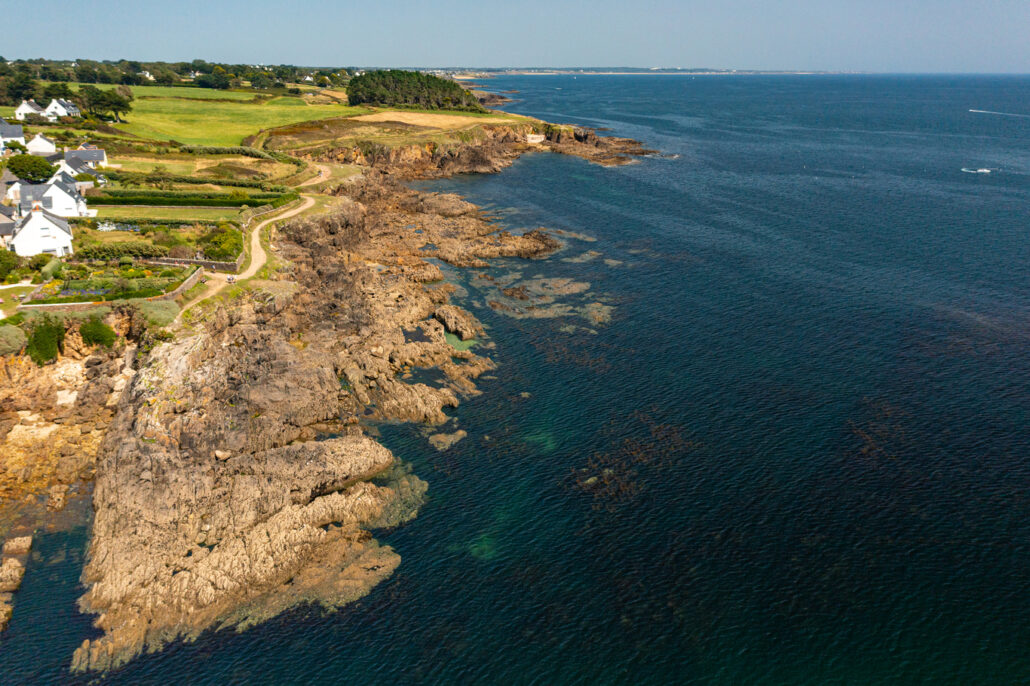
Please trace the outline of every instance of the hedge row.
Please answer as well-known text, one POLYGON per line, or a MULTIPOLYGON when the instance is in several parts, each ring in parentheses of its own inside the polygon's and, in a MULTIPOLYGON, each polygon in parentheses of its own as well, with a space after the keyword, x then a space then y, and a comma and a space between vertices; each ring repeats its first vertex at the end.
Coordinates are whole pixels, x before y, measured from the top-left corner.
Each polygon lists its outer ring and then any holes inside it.
POLYGON ((108 260, 125 256, 138 257, 163 257, 167 255, 169 248, 140 241, 127 241, 93 245, 80 248, 75 253, 76 258, 85 260, 94 259, 108 260))
POLYGON ((89 196, 92 202, 102 205, 153 205, 178 206, 235 207, 246 205, 256 205, 273 204, 285 195, 280 193, 256 193, 252 194, 238 193, 163 191, 153 191, 141 189, 114 189, 103 193, 89 196))
POLYGON ((281 193, 268 192, 248 193, 241 191, 235 191, 228 193, 217 191, 183 190, 122 189, 105 189, 102 193, 90 196, 91 198, 98 197, 135 197, 143 195, 158 198, 178 198, 182 197, 213 198, 240 197, 244 195, 256 199, 277 198, 281 193))
MULTIPOLYGON (((276 184, 272 184, 266 181, 238 179, 226 179, 185 175, 178 175, 162 174, 160 179, 173 183, 196 184, 213 184, 226 187, 255 188, 270 192, 284 192, 288 190, 287 186, 276 184)), ((110 179, 124 183, 141 185, 147 182, 148 174, 137 172, 111 172, 105 171, 105 175, 110 179)))
POLYGON ((196 154, 233 154, 292 164, 301 167, 306 166, 307 162, 276 151, 267 151, 247 146, 209 146, 185 145, 180 147, 180 151, 196 154))
POLYGON ((101 223, 110 223, 139 226, 165 227, 175 227, 199 225, 204 226, 214 226, 218 224, 229 223, 238 225, 238 221, 234 219, 221 220, 214 222, 207 220, 150 219, 106 217, 102 219, 83 217, 71 217, 66 219, 69 224, 94 228, 101 223))

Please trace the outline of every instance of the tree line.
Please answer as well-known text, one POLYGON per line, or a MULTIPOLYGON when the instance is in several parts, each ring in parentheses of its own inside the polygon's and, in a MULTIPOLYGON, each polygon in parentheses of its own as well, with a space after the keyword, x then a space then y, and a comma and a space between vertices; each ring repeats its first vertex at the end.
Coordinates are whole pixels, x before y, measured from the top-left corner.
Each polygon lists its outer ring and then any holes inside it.
POLYGON ((458 83, 429 74, 419 72, 399 70, 382 70, 369 72, 351 79, 347 87, 348 100, 350 104, 371 104, 387 106, 411 106, 428 109, 442 109, 481 112, 486 112, 474 95, 462 88, 458 83))

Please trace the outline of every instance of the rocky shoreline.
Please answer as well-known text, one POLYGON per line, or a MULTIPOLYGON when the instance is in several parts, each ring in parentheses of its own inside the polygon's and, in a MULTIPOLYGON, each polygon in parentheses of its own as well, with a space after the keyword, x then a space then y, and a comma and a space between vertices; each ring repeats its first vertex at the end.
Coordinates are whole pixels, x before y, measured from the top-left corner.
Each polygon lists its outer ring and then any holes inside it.
MULTIPOLYGON (((369 169, 335 190, 340 206, 325 216, 293 221, 280 229, 275 248, 285 266, 269 280, 256 282, 213 307, 168 343, 68 356, 42 373, 31 374, 24 359, 4 360, 0 436, 7 448, 23 436, 19 461, 3 466, 12 498, 94 477, 94 520, 80 608, 95 615, 102 637, 84 641, 72 658, 73 671, 108 670, 177 639, 192 640, 208 628, 246 627, 304 602, 335 609, 362 596, 399 566, 400 555, 375 540, 371 531, 396 526, 415 517, 428 486, 362 429, 365 421, 405 421, 440 427, 451 422, 444 410, 477 393, 474 379, 494 367, 492 360, 448 343, 448 332, 463 341, 484 336, 483 326, 467 311, 449 302, 452 290, 434 259, 459 267, 485 267, 493 257, 539 258, 554 252, 562 243, 540 229, 519 235, 500 230, 473 205, 456 196, 416 192, 397 180, 502 169, 523 152, 540 147, 606 164, 624 163, 643 150, 634 142, 560 130, 537 146, 528 142, 524 132, 501 126, 487 140, 449 153, 402 150, 381 159, 354 159, 354 151, 333 151, 327 158, 360 162, 369 169), (446 381, 439 387, 409 381, 413 369, 438 368, 446 381), (39 464, 39 451, 55 453, 36 474, 23 465, 39 464)), ((442 451, 466 435, 454 426, 429 442, 442 451)), ((130 313, 111 315, 128 334, 133 325, 130 313)))

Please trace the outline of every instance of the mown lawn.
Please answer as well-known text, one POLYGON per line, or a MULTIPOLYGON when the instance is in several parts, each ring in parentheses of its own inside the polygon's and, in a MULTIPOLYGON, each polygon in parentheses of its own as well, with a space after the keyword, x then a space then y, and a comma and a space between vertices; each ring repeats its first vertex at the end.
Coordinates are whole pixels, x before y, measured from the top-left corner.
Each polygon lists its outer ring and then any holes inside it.
POLYGON ((281 97, 260 103, 206 102, 179 98, 137 99, 124 124, 114 124, 117 128, 142 137, 163 140, 173 140, 188 144, 229 146, 240 144, 244 138, 261 130, 292 123, 365 113, 368 109, 338 105, 310 105, 298 98, 281 97))
POLYGON ((200 207, 164 207, 142 206, 108 206, 92 205, 90 207, 98 210, 97 220, 122 218, 129 219, 171 220, 223 221, 236 218, 239 213, 238 208, 200 207))

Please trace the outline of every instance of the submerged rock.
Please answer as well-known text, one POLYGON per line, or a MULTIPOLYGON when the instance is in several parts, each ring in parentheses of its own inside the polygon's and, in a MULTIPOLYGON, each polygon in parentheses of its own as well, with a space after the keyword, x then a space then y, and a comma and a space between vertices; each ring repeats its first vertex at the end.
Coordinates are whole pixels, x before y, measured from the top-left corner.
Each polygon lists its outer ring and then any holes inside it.
POLYGON ((459 430, 450 434, 439 433, 431 435, 428 440, 433 447, 439 451, 445 451, 449 449, 458 442, 468 436, 467 432, 463 430, 459 430))

